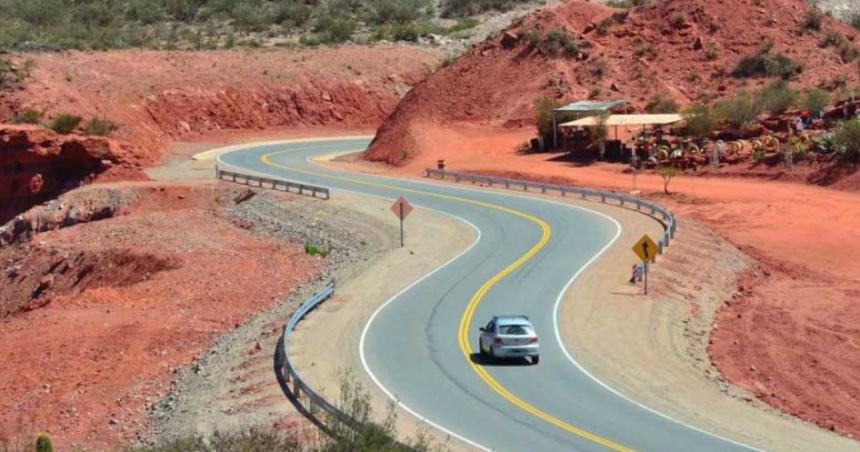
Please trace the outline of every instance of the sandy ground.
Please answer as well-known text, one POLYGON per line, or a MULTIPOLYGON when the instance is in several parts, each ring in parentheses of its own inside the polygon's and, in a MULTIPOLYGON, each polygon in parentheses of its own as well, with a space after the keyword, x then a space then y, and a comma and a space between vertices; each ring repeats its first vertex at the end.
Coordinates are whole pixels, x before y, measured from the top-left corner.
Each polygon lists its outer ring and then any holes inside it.
POLYGON ((860 193, 838 191, 800 184, 736 178, 678 176, 670 185, 672 196, 662 195, 662 180, 654 174, 640 174, 635 178, 622 172, 623 165, 597 164, 585 166, 555 160, 558 154, 517 154, 513 149, 533 134, 532 128, 504 129, 470 124, 421 128, 420 152, 405 166, 396 168, 354 161, 353 166, 369 172, 418 176, 425 167, 434 167, 438 158, 445 159, 449 169, 495 173, 618 190, 640 189, 646 196, 664 203, 682 217, 699 221, 758 261, 760 278, 746 282, 744 298, 750 302, 732 304, 718 315, 719 328, 710 350, 713 361, 732 384, 740 386, 775 407, 845 435, 860 436, 860 347, 856 340, 860 309, 855 302, 860 292, 860 245, 855 239, 860 213, 860 193))

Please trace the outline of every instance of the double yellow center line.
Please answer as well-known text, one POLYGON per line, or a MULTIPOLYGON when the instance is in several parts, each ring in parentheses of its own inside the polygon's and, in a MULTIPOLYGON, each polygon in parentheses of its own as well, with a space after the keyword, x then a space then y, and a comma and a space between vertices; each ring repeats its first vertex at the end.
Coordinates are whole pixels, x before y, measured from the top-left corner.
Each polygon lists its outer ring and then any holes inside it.
POLYGON ((260 161, 266 165, 304 174, 327 178, 361 185, 393 190, 401 192, 412 193, 469 204, 507 213, 527 220, 537 225, 541 230, 541 237, 533 246, 513 262, 484 282, 472 296, 464 311, 459 324, 458 335, 459 346, 466 361, 479 378, 502 397, 521 409, 540 419, 564 430, 613 450, 625 452, 633 450, 593 433, 587 431, 562 420, 532 405, 518 397, 500 383, 485 369, 473 362, 471 357, 473 353, 468 336, 474 313, 489 290, 505 277, 521 266, 544 248, 549 241, 552 233, 550 225, 545 221, 531 214, 497 204, 456 196, 400 187, 388 184, 371 182, 353 178, 326 174, 292 167, 272 161, 272 156, 292 152, 288 150, 267 153, 261 156, 260 161))

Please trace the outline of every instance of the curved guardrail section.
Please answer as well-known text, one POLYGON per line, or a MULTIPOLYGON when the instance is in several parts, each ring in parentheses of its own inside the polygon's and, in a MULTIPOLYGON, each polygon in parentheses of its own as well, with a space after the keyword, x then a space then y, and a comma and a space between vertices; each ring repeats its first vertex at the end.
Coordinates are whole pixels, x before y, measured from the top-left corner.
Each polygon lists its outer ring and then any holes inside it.
POLYGON ((282 370, 285 381, 288 385, 292 383, 292 395, 299 401, 303 395, 307 397, 309 404, 308 411, 312 413, 319 409, 340 422, 354 429, 362 427, 359 423, 313 390, 309 385, 302 380, 297 370, 292 366, 289 356, 288 340, 290 334, 305 316, 320 304, 333 296, 336 282, 332 281, 301 304, 292 315, 284 327, 281 339, 282 343, 283 359, 282 370))
POLYGON ((479 183, 484 183, 491 187, 495 185, 509 189, 514 188, 520 188, 524 191, 531 189, 539 190, 544 194, 550 191, 558 192, 563 196, 570 194, 578 195, 583 199, 595 199, 599 198, 602 203, 612 200, 617 201, 621 207, 634 206, 641 212, 644 208, 646 213, 664 223, 664 232, 658 243, 660 255, 663 253, 663 248, 669 246, 670 242, 674 237, 677 225, 674 215, 667 209, 657 204, 633 196, 611 192, 560 185, 539 183, 530 181, 491 176, 426 168, 426 177, 438 176, 442 180, 449 178, 456 182, 468 181, 474 184, 479 183))
POLYGON ((331 196, 331 191, 329 188, 295 182, 279 178, 274 178, 270 176, 263 176, 246 171, 226 170, 217 165, 215 166, 216 178, 222 180, 229 180, 233 182, 261 188, 270 188, 274 190, 280 190, 301 195, 309 195, 315 197, 322 194, 322 199, 328 200, 331 196), (270 185, 269 187, 265 187, 264 184, 270 185))

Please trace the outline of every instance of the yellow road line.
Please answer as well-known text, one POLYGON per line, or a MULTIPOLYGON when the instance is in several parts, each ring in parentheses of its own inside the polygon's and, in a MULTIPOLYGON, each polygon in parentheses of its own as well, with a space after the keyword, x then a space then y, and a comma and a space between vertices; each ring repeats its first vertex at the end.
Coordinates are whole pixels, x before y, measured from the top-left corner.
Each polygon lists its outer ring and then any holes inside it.
POLYGON ((471 298, 461 318, 458 334, 459 346, 467 362, 480 379, 501 396, 516 406, 542 420, 569 432, 613 450, 624 452, 629 452, 633 450, 593 433, 587 431, 562 420, 524 401, 503 386, 482 367, 474 363, 471 358, 473 351, 468 339, 469 326, 476 310, 488 291, 506 276, 525 263, 546 246, 551 236, 551 227, 547 222, 531 214, 496 204, 456 196, 400 187, 392 185, 365 181, 348 177, 331 175, 301 169, 274 162, 269 157, 293 151, 277 151, 262 155, 260 159, 263 164, 309 175, 319 176, 369 186, 413 193, 475 205, 503 212, 523 218, 541 227, 541 238, 527 251, 513 262, 482 284, 471 298))

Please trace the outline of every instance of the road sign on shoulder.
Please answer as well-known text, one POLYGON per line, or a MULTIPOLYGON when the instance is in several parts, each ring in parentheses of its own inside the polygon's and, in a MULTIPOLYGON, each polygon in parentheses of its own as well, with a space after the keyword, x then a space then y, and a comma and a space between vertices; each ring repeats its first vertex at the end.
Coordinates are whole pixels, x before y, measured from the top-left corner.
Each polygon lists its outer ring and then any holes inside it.
POLYGON ((659 251, 657 244, 646 234, 632 247, 633 252, 644 262, 650 262, 655 259, 659 251))
POLYGON ((405 198, 401 196, 394 203, 391 207, 391 211, 401 220, 403 220, 412 212, 413 208, 409 202, 405 198))
POLYGON ((404 245, 404 229, 403 224, 405 219, 411 212, 413 208, 409 202, 401 195, 393 204, 391 207, 391 211, 397 216, 400 221, 400 239, 401 247, 405 246, 404 245))

